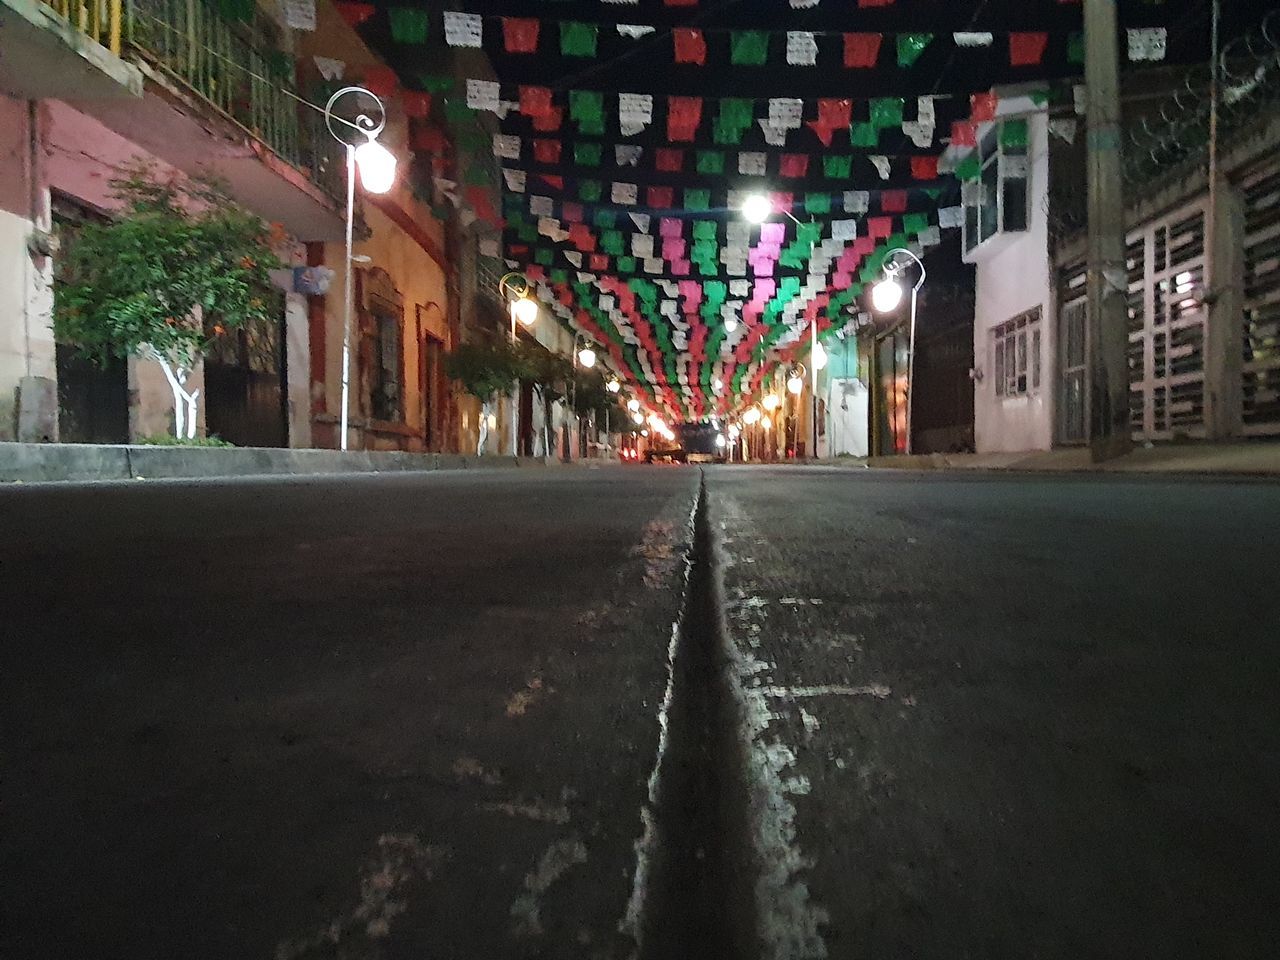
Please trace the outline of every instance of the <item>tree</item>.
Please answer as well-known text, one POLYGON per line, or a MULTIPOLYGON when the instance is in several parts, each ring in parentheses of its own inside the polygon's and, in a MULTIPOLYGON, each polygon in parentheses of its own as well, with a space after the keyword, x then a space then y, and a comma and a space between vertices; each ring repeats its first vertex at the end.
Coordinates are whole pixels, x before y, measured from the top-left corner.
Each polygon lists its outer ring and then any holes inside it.
POLYGON ((448 376, 459 383, 465 391, 481 401, 481 411, 477 455, 483 455, 488 433, 488 421, 495 393, 508 391, 521 378, 524 370, 521 353, 504 340, 493 343, 478 342, 461 344, 445 355, 445 371, 448 376))
POLYGON ((137 163, 111 184, 112 195, 122 203, 120 215, 111 221, 86 224, 68 253, 64 282, 57 290, 54 323, 55 334, 98 362, 110 356, 150 358, 160 364, 173 393, 176 438, 195 438, 199 391, 185 388, 192 370, 214 339, 254 322, 271 320, 270 271, 282 266, 271 249, 268 226, 260 219, 235 205, 221 185, 209 179, 157 178, 147 166, 137 163))
POLYGON ((554 354, 537 344, 522 342, 518 346, 522 371, 521 379, 531 383, 543 409, 543 428, 542 447, 545 454, 550 455, 553 448, 550 436, 551 412, 552 404, 567 397, 574 373, 572 361, 558 354, 554 354))

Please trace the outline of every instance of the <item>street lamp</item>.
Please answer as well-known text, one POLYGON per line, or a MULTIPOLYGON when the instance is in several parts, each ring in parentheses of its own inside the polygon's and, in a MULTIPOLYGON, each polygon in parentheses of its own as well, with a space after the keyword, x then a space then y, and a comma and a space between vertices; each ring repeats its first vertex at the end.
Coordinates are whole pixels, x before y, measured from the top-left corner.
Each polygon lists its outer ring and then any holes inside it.
POLYGON ((370 91, 361 86, 347 86, 336 91, 329 99, 324 109, 326 126, 332 136, 346 147, 347 184, 345 236, 344 309, 341 380, 340 449, 344 451, 348 448, 350 353, 354 288, 353 275, 353 229, 356 174, 358 169, 361 182, 367 192, 379 194, 388 192, 395 182, 396 158, 375 139, 385 127, 387 115, 382 101, 370 91), (340 99, 353 94, 357 103, 362 95, 373 103, 378 120, 362 111, 352 121, 337 115, 334 110, 340 99), (349 129, 364 136, 363 142, 351 142, 349 129), (342 125, 342 134, 335 125, 342 125))
POLYGON ((621 386, 620 381, 615 377, 607 381, 606 388, 610 393, 615 394, 619 393, 621 386))
MULTIPOLYGON (((817 337, 817 319, 816 314, 810 324, 811 386, 811 429, 812 445, 811 456, 817 458, 818 452, 818 372, 822 365, 817 359, 820 348, 817 337)), ((767 195, 760 193, 751 193, 744 198, 739 211, 743 218, 752 224, 762 224, 776 210, 772 201, 767 195)), ((777 207, 777 211, 782 213, 798 226, 803 225, 790 211, 783 207, 777 207)), ((812 261, 815 245, 811 239, 810 246, 810 261, 812 261)))
POLYGON ((872 292, 872 304, 878 312, 885 313, 896 309, 901 302, 904 292, 899 277, 908 264, 894 262, 897 254, 903 254, 919 267, 919 276, 910 291, 909 346, 907 388, 907 416, 905 452, 909 455, 912 451, 915 344, 918 294, 926 279, 927 273, 922 259, 910 249, 898 248, 891 253, 884 264, 885 278, 874 286, 872 292))
POLYGON ((762 405, 766 411, 771 412, 777 409, 781 401, 776 395, 771 393, 767 395, 763 398, 762 405))
POLYGON ((594 350, 588 346, 582 348, 578 353, 578 358, 580 363, 584 369, 589 369, 594 367, 597 358, 594 350))
POLYGON ((636 415, 640 409, 641 405, 638 399, 633 398, 627 401, 627 409, 636 415))
MULTIPOLYGON (((498 282, 499 295, 508 301, 510 318, 510 342, 513 349, 518 342, 517 323, 527 328, 532 326, 537 320, 539 310, 537 301, 532 295, 532 286, 523 274, 514 271, 503 275, 498 282)), ((519 387, 516 383, 512 388, 510 422, 510 456, 519 456, 519 387)))

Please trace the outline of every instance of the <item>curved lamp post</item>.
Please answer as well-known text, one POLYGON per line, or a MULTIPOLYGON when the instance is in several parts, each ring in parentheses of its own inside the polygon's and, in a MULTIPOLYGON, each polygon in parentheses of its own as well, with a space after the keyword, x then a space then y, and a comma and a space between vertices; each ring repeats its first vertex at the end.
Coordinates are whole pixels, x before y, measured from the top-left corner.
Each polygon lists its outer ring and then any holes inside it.
MULTIPOLYGON (((810 456, 816 460, 818 453, 818 372, 825 364, 825 356, 819 361, 820 346, 817 337, 817 320, 816 315, 810 325, 811 385, 811 447, 810 456)), ((799 227, 802 223, 789 210, 775 207, 771 199, 766 195, 759 193, 752 193, 745 197, 740 208, 741 217, 752 224, 760 224, 766 221, 773 212, 781 212, 799 227)), ((810 260, 812 260, 815 245, 811 239, 810 248, 810 260)))
MULTIPOLYGON (((532 294, 532 286, 522 273, 514 271, 503 275, 498 282, 499 293, 508 302, 510 318, 510 342, 513 348, 517 342, 517 323, 527 328, 531 327, 537 320, 539 311, 538 302, 532 294)), ((519 456, 518 426, 519 422, 519 386, 514 384, 512 391, 511 405, 510 456, 519 456)))
POLYGON ((884 264, 885 278, 872 288, 872 304, 879 313, 887 313, 897 308, 902 301, 904 290, 898 276, 906 269, 907 264, 895 262, 895 258, 900 254, 904 255, 919 268, 919 276, 910 291, 909 347, 907 387, 907 417, 905 453, 912 454, 915 343, 918 294, 926 279, 927 271, 921 258, 913 252, 905 248, 899 248, 891 253, 884 264))
POLYGON ((356 173, 358 168, 361 182, 367 192, 379 194, 388 192, 395 181, 396 158, 376 140, 385 127, 387 116, 383 102, 374 94, 362 86, 349 86, 338 90, 329 99, 324 109, 326 126, 332 136, 346 147, 347 199, 345 233, 344 311, 341 386, 340 450, 348 449, 350 350, 353 302, 353 228, 356 173), (352 96, 358 98, 362 95, 374 105, 374 115, 361 111, 350 121, 334 112, 341 98, 352 96))

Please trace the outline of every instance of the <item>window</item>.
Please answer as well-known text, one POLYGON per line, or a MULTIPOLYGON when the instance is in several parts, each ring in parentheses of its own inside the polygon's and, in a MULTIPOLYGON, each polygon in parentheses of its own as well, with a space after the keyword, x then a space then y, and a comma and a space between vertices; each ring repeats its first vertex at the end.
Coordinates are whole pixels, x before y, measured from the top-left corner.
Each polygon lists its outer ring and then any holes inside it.
POLYGON ((1000 397, 1020 397, 1039 390, 1041 379, 1041 309, 1037 307, 993 329, 995 385, 996 395, 1000 397))
POLYGON ((962 184, 962 204, 964 208, 964 250, 969 253, 1001 232, 1022 232, 1029 228, 1029 192, 1028 122, 1024 120, 1007 120, 990 125, 980 140, 976 155, 969 159, 971 177, 962 184))
POLYGON ((401 421, 399 319, 386 314, 375 314, 370 337, 369 350, 371 362, 369 383, 371 416, 375 421, 397 422, 401 421))

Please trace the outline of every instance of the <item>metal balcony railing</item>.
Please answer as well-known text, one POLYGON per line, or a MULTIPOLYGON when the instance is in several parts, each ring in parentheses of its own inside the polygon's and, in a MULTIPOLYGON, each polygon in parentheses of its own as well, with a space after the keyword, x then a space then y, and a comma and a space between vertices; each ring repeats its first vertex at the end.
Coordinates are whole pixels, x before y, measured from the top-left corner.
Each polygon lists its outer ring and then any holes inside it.
POLYGON ((180 83, 293 166, 308 174, 330 197, 342 198, 344 163, 340 147, 328 134, 318 113, 298 101, 293 74, 293 63, 287 54, 251 44, 234 25, 201 0, 126 0, 125 43, 143 58, 180 83))
POLYGON ((42 0, 46 5, 67 20, 76 31, 118 55, 121 50, 123 16, 121 0, 42 0))

